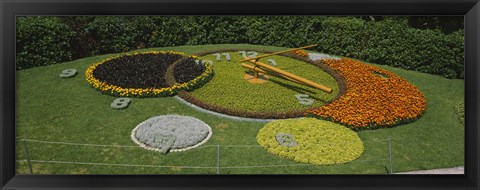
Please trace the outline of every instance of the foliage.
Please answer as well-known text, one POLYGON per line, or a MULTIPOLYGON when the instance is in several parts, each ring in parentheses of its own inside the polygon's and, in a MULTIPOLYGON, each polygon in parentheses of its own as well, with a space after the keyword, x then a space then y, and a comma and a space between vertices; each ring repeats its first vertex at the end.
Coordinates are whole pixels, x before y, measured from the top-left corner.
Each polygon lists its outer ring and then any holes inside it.
POLYGON ((93 21, 89 23, 85 26, 85 30, 92 35, 94 39, 96 39, 99 46, 96 50, 99 54, 111 53, 116 52, 124 52, 136 49, 135 42, 135 33, 137 30, 134 26, 131 21, 130 17, 116 16, 97 16, 93 21))
MULTIPOLYGON (((333 92, 329 94, 320 90, 312 88, 272 76, 271 75, 268 82, 261 84, 253 84, 248 82, 243 76, 250 70, 241 67, 237 60, 242 59, 241 54, 236 50, 231 49, 229 50, 224 49, 198 53, 197 54, 201 60, 210 60, 214 61, 213 67, 215 71, 215 75, 209 83, 190 93, 179 93, 181 97, 190 102, 206 109, 222 113, 244 117, 265 118, 271 118, 300 117, 304 111, 308 108, 318 107, 329 103, 339 97, 344 91, 344 84, 336 72, 325 66, 305 58, 289 54, 273 56, 266 58, 260 59, 261 62, 268 64, 267 59, 273 59, 278 63, 276 67, 332 88, 333 92), (310 106, 303 105, 299 103, 295 96, 297 94, 308 94, 310 99, 314 100, 314 104, 310 106), (217 52, 229 53, 231 57, 232 61, 227 61, 223 55, 218 62, 213 54, 217 52)), ((270 53, 269 51, 253 50, 260 53, 270 53)))
POLYGON ((464 119, 465 115, 465 108, 464 103, 463 101, 459 103, 455 106, 455 110, 457 114, 462 125, 466 124, 465 123, 464 119))
POLYGON ((319 165, 330 165, 350 162, 360 157, 364 149, 363 143, 356 133, 347 128, 337 124, 312 118, 305 118, 303 119, 295 119, 279 120, 268 123, 259 131, 256 138, 258 143, 265 148, 271 153, 297 162, 314 164, 319 165), (281 145, 276 138, 276 134, 290 133, 297 145, 292 147, 281 145))
MULTIPOLYGON (((189 81, 181 83, 175 83, 168 86, 165 80, 164 72, 165 74, 168 65, 173 65, 176 59, 170 59, 170 63, 164 64, 163 63, 163 68, 155 68, 159 65, 162 67, 162 65, 147 58, 155 58, 155 56, 166 56, 172 58, 168 55, 176 55, 177 59, 181 56, 185 56, 185 54, 179 52, 165 51, 151 51, 147 52, 128 54, 123 54, 105 59, 100 62, 91 65, 85 72, 85 77, 89 84, 103 93, 116 96, 129 96, 144 97, 167 96, 174 95, 181 90, 191 90, 208 81, 213 72, 212 67, 206 63, 205 66, 204 72, 189 81), (104 68, 100 73, 95 72, 104 64, 108 64, 110 63, 114 66, 104 68), (160 83, 156 83, 153 79, 160 77, 160 83), (124 58, 138 58, 136 62, 130 59, 126 59, 124 58), (131 79, 145 78, 149 80, 133 80, 131 79), (156 70, 150 67, 153 62, 153 66, 156 70), (145 76, 146 72, 150 76, 145 76), (112 80, 104 80, 107 78, 112 80), (162 72, 159 74, 155 72, 162 72), (109 70, 108 68, 114 68, 109 70)), ((190 56, 191 58, 195 58, 194 56, 190 56)))
POLYGON ((67 25, 63 24, 57 17, 43 17, 21 16, 16 19, 16 68, 17 70, 53 64, 70 60, 72 55, 70 41, 74 36, 74 34, 67 25))
POLYGON ((99 53, 98 47, 100 47, 98 38, 97 40, 90 31, 86 29, 87 25, 93 21, 96 17, 88 16, 63 16, 58 18, 69 27, 71 31, 75 33, 74 38, 70 42, 70 46, 72 55, 72 59, 76 59, 84 57, 87 57, 95 55, 99 53))
POLYGON ((422 29, 436 29, 441 31, 446 34, 450 34, 451 33, 459 30, 463 30, 464 26, 464 17, 460 17, 438 16, 434 16, 436 17, 428 16, 410 16, 408 19, 408 23, 410 27, 422 29))
MULTIPOLYGON (((223 44, 242 44, 246 43, 285 47, 298 47, 313 44, 321 44, 314 50, 336 55, 351 57, 371 62, 434 74, 450 78, 463 78, 464 42, 463 28, 445 33, 438 29, 424 29, 412 28, 411 20, 406 17, 383 17, 374 22, 369 21, 356 17, 295 16, 99 16, 97 17, 66 17, 61 20, 71 26, 64 31, 75 31, 76 39, 65 49, 75 53, 75 56, 120 52, 144 48, 186 45, 223 44)), ((47 52, 37 51, 36 55, 51 55, 47 52)), ((458 18, 452 17, 450 22, 455 23, 459 22, 458 18)), ((24 50, 24 54, 30 54, 34 49, 24 50)), ((37 61, 34 56, 25 61, 37 61)), ((29 41, 22 36, 19 41, 29 41)))
POLYGON ((379 64, 383 64, 401 68, 439 75, 448 78, 463 78, 463 59, 464 61, 463 29, 446 35, 436 30, 423 30, 408 27, 407 19, 388 19, 378 22, 368 22, 350 17, 330 17, 322 23, 324 30, 320 35, 318 51, 355 58, 379 64))
POLYGON ((403 78, 391 72, 372 66, 367 65, 360 62, 349 59, 336 60, 331 59, 327 60, 323 60, 323 62, 337 71, 345 78, 346 84, 346 94, 330 104, 316 109, 307 110, 307 115, 312 115, 316 117, 341 123, 355 129, 359 129, 387 127, 405 123, 415 120, 422 115, 426 108, 426 100, 422 92, 403 78))

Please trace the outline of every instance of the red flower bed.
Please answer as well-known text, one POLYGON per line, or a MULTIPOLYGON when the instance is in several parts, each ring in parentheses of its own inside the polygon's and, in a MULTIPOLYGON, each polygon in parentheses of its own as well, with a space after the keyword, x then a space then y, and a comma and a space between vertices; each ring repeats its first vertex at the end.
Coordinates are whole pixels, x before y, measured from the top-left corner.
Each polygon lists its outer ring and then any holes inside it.
POLYGON ((337 100, 325 106, 319 108, 308 110, 305 114, 341 123, 350 127, 358 129, 387 127, 410 122, 415 120, 422 115, 426 108, 426 100, 423 94, 413 85, 404 79, 392 73, 385 70, 364 64, 358 61, 347 59, 336 60, 331 59, 322 61, 335 70, 344 77, 346 84, 346 93, 337 100))

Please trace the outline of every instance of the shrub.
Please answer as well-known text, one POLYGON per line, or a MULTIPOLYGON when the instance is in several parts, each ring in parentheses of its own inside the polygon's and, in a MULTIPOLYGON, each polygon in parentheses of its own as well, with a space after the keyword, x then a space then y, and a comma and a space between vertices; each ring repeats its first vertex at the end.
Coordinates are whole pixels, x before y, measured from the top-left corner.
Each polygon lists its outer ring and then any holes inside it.
POLYGON ((315 42, 319 44, 315 49, 322 52, 350 57, 360 58, 363 53, 364 49, 368 46, 368 43, 373 43, 369 39, 369 35, 368 25, 363 20, 350 17, 329 17, 322 22, 322 30, 318 32, 319 37, 318 42, 315 42))
POLYGON ((85 30, 92 35, 94 39, 96 39, 99 46, 96 50, 97 50, 99 54, 111 53, 120 52, 124 52, 136 49, 136 45, 135 40, 137 30, 130 21, 132 17, 118 16, 99 16, 94 18, 92 22, 89 23, 85 26, 85 30))
POLYGON ((16 26, 16 70, 48 65, 60 62, 71 60, 71 50, 70 41, 74 36, 74 32, 65 24, 61 23, 60 19, 56 17, 43 16, 41 17, 24 16, 20 17, 17 17, 16 26))
POLYGON ((62 22, 69 26, 70 29, 75 33, 75 37, 71 41, 70 45, 72 54, 72 59, 82 58, 83 57, 87 57, 95 55, 98 51, 99 44, 97 39, 89 32, 86 29, 87 24, 93 21, 96 17, 86 16, 63 16, 58 18, 60 18, 62 22))
POLYGON ((351 162, 361 156, 364 150, 363 143, 356 133, 349 129, 340 125, 331 122, 310 118, 304 118, 302 119, 295 119, 279 120, 268 123, 259 131, 256 138, 258 143, 265 148, 271 153, 297 162, 320 165, 331 165, 351 162), (278 140, 280 135, 289 136, 286 143, 278 140))
POLYGON ((186 17, 183 26, 185 33, 189 37, 186 44, 191 45, 218 44, 241 43, 248 43, 246 36, 244 35, 248 29, 249 25, 244 25, 242 21, 245 17, 239 16, 202 16, 200 17, 196 16, 191 17, 186 17))
POLYGON ((135 48, 138 49, 148 47, 165 47, 174 46, 185 45, 192 36, 188 32, 191 21, 185 16, 140 16, 135 17, 131 17, 129 22, 135 30, 131 32, 135 40, 135 48))
POLYGON ((401 68, 439 75, 448 78, 463 78, 463 62, 464 58, 463 49, 463 30, 447 35, 444 34, 437 30, 424 30, 408 28, 406 22, 398 22, 390 20, 386 20, 369 27, 370 32, 372 36, 369 40, 373 43, 367 47, 362 56, 357 58, 370 62, 388 65, 401 68))
MULTIPOLYGON (((449 78, 463 78, 464 45, 463 30, 451 31, 443 34, 444 29, 425 29, 411 28, 408 17, 382 17, 374 22, 355 17, 296 16, 137 16, 101 16, 97 17, 68 17, 61 20, 73 29, 66 28, 58 31, 76 32, 75 46, 63 47, 68 52, 75 52, 75 56, 120 52, 151 47, 165 47, 183 45, 228 44, 246 43, 271 46, 290 47, 298 47, 313 44, 321 44, 314 50, 331 54, 350 57, 375 63, 388 65, 443 76, 449 78)), ((29 56, 52 57, 49 51, 32 49, 17 51, 17 55, 29 56)), ((24 35, 17 39, 24 42, 43 43, 38 39, 30 39, 24 35)), ((29 17, 33 20, 43 20, 38 17, 29 17)), ((27 24, 24 28, 29 28, 33 26, 27 24)))

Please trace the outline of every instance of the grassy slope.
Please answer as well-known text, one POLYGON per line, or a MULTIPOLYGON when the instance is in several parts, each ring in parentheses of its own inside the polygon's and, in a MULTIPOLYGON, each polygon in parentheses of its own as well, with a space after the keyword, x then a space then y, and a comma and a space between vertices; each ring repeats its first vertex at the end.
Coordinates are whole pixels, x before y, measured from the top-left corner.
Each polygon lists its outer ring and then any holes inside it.
MULTIPOLYGON (((220 166, 248 166, 298 164, 270 154, 258 147, 228 147, 228 145, 256 145, 255 135, 264 124, 253 122, 244 122, 226 119, 199 112, 178 102, 172 98, 154 98, 134 99, 128 109, 118 111, 110 108, 110 103, 116 98, 101 94, 90 87, 84 79, 84 72, 88 66, 111 55, 103 55, 60 64, 24 70, 17 72, 17 139, 24 138, 53 141, 136 146, 130 138, 130 132, 137 124, 151 117, 164 114, 182 114, 199 118, 211 126, 214 134, 206 145, 222 145, 220 166), (69 68, 76 68, 79 72, 75 78, 61 79, 57 76, 61 71, 69 68)), ((383 66, 379 66, 405 78, 419 88, 426 96, 428 104, 426 114, 416 122, 394 128, 358 132, 365 145, 365 152, 359 159, 347 164, 331 166, 305 166, 250 168, 222 168, 221 173, 283 173, 287 174, 320 173, 386 173, 388 166, 388 142, 381 141, 392 137, 393 168, 395 172, 458 166, 464 164, 464 129, 455 115, 454 105, 464 98, 464 82, 460 80, 451 80, 432 75, 383 66)), ((28 142, 31 160, 47 160, 125 164, 153 165, 160 166, 216 166, 217 158, 217 147, 213 146, 180 153, 172 153, 164 155, 138 148, 88 147, 65 145, 50 145, 33 142, 28 142)), ((212 168, 200 169, 140 167, 75 165, 67 164, 33 163, 34 173, 87 173, 91 174, 170 173, 215 173, 216 169, 212 168)), ((181 51, 186 53, 232 47, 232 45, 209 45, 207 46, 184 46, 159 49, 181 51)), ((24 147, 18 144, 17 160, 25 159, 24 147)), ((18 173, 28 173, 27 165, 21 161, 18 165, 18 173)), ((249 47, 261 48, 265 46, 234 45, 238 48, 249 47)), ((268 50, 283 50, 284 48, 269 47, 268 50)))

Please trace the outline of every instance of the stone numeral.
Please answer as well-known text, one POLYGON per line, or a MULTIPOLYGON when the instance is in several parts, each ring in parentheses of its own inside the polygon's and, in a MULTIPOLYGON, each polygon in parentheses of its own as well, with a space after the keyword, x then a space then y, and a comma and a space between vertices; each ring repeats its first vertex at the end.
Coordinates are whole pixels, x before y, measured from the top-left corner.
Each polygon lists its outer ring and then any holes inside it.
POLYGON ((65 69, 67 70, 63 70, 59 75, 59 77, 64 78, 69 78, 75 76, 77 74, 77 70, 75 69, 65 69))
POLYGON ((119 98, 115 99, 111 104, 111 107, 114 109, 124 109, 128 107, 131 102, 131 99, 129 98, 119 98))
POLYGON ((195 61, 198 66, 201 62, 203 64, 207 63, 211 65, 213 65, 213 61, 209 60, 195 60, 195 61))
POLYGON ((276 66, 277 64, 275 60, 273 59, 268 59, 267 61, 271 63, 272 65, 276 66))
POLYGON ((239 51, 240 54, 242 54, 242 57, 247 57, 252 58, 258 56, 258 53, 254 51, 247 51, 249 52, 243 51, 239 51))
POLYGON ((298 145, 298 143, 293 139, 293 135, 285 133, 278 133, 275 137, 278 144, 282 146, 293 147, 298 145))
POLYGON ((174 136, 157 136, 154 140, 155 144, 159 145, 161 148, 160 147, 160 152, 164 154, 168 153, 168 152, 174 144, 174 143, 176 139, 174 136))
POLYGON ((231 60, 231 57, 229 53, 215 53, 214 55, 216 56, 216 60, 219 61, 221 60, 222 55, 224 55, 226 60, 229 61, 231 60))
POLYGON ((296 94, 295 96, 298 101, 298 103, 302 104, 303 105, 311 105, 315 102, 313 100, 309 98, 309 95, 305 94, 296 94))

